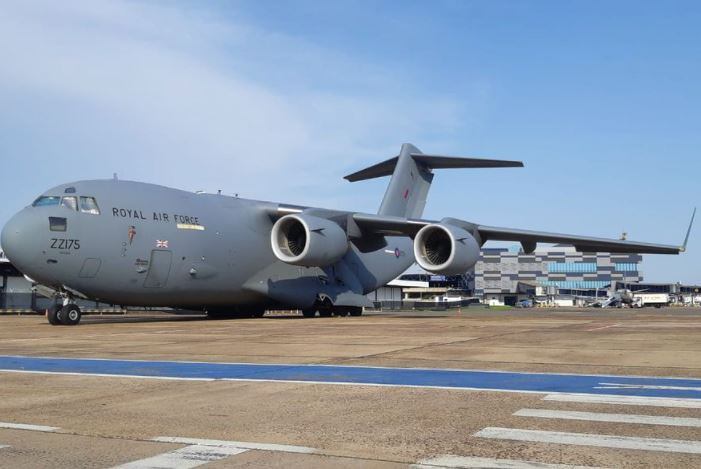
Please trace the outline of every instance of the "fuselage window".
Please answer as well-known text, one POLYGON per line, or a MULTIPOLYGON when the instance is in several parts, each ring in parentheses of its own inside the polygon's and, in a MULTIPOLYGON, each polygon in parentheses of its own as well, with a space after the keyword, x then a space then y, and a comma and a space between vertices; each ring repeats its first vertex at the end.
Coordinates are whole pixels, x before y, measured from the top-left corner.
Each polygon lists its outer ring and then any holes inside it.
POLYGON ((67 219, 62 217, 49 217, 50 231, 58 231, 65 232, 67 228, 67 219))
POLYGON ((80 196, 80 212, 98 215, 100 214, 99 208, 94 197, 88 197, 80 196))
POLYGON ((66 207, 74 211, 78 210, 77 209, 77 198, 74 196, 67 196, 61 198, 61 206, 66 207))
POLYGON ((43 206, 59 206, 60 197, 56 196, 41 196, 33 202, 32 206, 36 207, 43 206))

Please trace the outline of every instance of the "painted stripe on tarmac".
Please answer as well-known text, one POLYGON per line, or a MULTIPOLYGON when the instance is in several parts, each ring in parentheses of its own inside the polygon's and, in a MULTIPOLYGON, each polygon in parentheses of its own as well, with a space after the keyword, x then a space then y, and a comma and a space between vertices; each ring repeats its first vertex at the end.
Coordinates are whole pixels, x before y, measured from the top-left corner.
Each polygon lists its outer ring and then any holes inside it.
POLYGON ((555 410, 539 409, 521 409, 513 414, 514 416, 544 418, 553 419, 575 420, 605 422, 625 423, 651 425, 658 425, 688 427, 701 427, 701 418, 690 418, 659 416, 627 414, 611 413, 603 413, 555 410))
POLYGON ((661 398, 634 396, 601 395, 589 394, 553 393, 545 396, 542 400, 551 401, 600 404, 627 405, 682 408, 701 408, 701 400, 696 399, 674 398, 661 398))
POLYGON ((386 386, 530 393, 561 393, 612 394, 660 397, 697 398, 701 403, 701 393, 690 388, 701 388, 701 379, 682 378, 616 377, 615 381, 631 387, 612 390, 596 389, 604 379, 602 375, 586 375, 470 370, 404 368, 302 364, 274 364, 159 361, 46 357, 0 356, 0 371, 160 379, 250 381, 300 383, 316 383, 340 385, 386 386))
POLYGON ((11 447, 8 445, 0 445, 0 449, 7 448, 11 447))
POLYGON ((588 466, 580 466, 557 464, 552 464, 530 461, 489 458, 446 455, 420 461, 416 464, 410 467, 414 469, 426 469, 439 467, 442 468, 470 468, 493 469, 599 469, 588 466))
POLYGON ((695 441, 649 438, 629 437, 625 436, 562 432, 506 428, 488 427, 473 435, 482 438, 549 443, 583 446, 589 446, 650 451, 682 453, 701 454, 701 441, 695 441))
POLYGON ((275 451, 293 453, 311 454, 318 451, 314 448, 299 446, 249 442, 205 439, 176 437, 161 436, 152 439, 152 441, 171 443, 179 443, 191 445, 214 447, 227 447, 243 449, 249 449, 267 451, 275 451))
POLYGON ((628 389, 632 388, 647 389, 657 389, 680 390, 684 390, 701 391, 701 387, 675 386, 650 385, 640 384, 611 383, 610 383, 602 382, 598 388, 605 389, 628 389))
POLYGON ((43 432, 55 432, 61 429, 56 427, 37 425, 24 424, 5 422, 0 422, 0 428, 5 429, 25 430, 43 432))
POLYGON ((245 449, 230 447, 219 447, 192 445, 169 452, 116 466, 115 469, 152 469, 157 468, 180 469, 187 469, 197 467, 215 461, 220 460, 248 451, 245 449))

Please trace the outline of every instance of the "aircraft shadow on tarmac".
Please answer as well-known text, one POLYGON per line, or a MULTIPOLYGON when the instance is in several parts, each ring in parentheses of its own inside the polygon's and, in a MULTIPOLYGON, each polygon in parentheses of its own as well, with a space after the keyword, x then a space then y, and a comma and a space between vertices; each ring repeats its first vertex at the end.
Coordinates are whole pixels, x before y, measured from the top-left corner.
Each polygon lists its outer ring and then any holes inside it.
MULTIPOLYGON (((83 319, 83 324, 89 324, 144 323, 169 322, 212 321, 212 322, 246 320, 301 320, 312 321, 322 319, 320 318, 306 319, 300 314, 282 314, 266 315, 261 318, 224 318, 212 319, 203 314, 190 313, 186 314, 168 314, 149 316, 141 315, 137 316, 121 315, 112 315, 86 314, 83 319)), ((400 316, 404 318, 424 319, 428 317, 439 318, 455 316, 455 313, 437 312, 411 312, 384 311, 366 313, 365 316, 385 317, 400 316)), ((342 318, 329 318, 341 321, 356 321, 361 318, 342 318)))

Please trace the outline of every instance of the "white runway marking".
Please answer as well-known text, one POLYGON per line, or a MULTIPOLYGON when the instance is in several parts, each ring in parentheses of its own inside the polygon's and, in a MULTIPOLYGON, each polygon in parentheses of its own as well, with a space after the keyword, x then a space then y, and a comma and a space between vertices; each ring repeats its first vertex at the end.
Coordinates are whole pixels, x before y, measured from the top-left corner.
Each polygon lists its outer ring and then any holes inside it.
POLYGON ((6 445, 0 445, 0 449, 7 448, 11 447, 10 446, 6 445))
POLYGON ((474 436, 492 439, 500 439, 520 441, 550 443, 570 445, 602 447, 652 451, 682 453, 701 454, 701 441, 695 441, 649 438, 630 437, 624 436, 561 432, 489 427, 474 434, 474 436))
POLYGON ((598 327, 590 329, 587 329, 588 332, 602 330, 609 328, 616 327, 621 325, 621 323, 617 323, 615 324, 614 324, 598 327))
POLYGON ((438 467, 443 468, 470 468, 493 469, 596 469, 589 466, 578 466, 558 464, 552 464, 530 461, 499 459, 494 458, 468 457, 447 455, 420 461, 411 467, 417 469, 426 469, 438 467))
POLYGON ((179 469, 187 469, 196 467, 234 455, 248 451, 245 449, 230 447, 218 447, 208 446, 192 445, 166 453, 116 466, 115 469, 154 469, 158 468, 179 469))
POLYGON ((701 387, 690 387, 676 386, 654 385, 635 384, 623 383, 611 383, 601 382, 598 387, 595 387, 595 389, 644 389, 667 390, 680 390, 701 391, 701 387))
POLYGON ((152 441, 172 443, 180 443, 184 444, 214 447, 227 447, 268 451, 276 451, 292 453, 298 453, 309 454, 318 451, 313 448, 307 447, 288 445, 248 442, 204 439, 161 436, 152 439, 152 441))
POLYGON ((60 428, 56 427, 37 425, 22 424, 6 422, 0 422, 0 428, 5 429, 28 430, 32 431, 47 432, 54 432, 60 430, 60 428))
POLYGON ((0 372, 17 373, 42 374, 55 375, 84 376, 102 377, 111 378, 147 379, 169 380, 192 381, 215 381, 215 378, 196 378, 180 377, 158 376, 126 375, 117 374, 95 373, 71 372, 21 370, 4 369, 0 369, 0 372))
POLYGON ((548 394, 542 399, 548 401, 571 402, 601 404, 629 405, 682 408, 701 408, 701 399, 673 398, 660 398, 654 397, 632 396, 600 395, 563 393, 561 394, 548 394))
POLYGON ((625 423, 650 425, 659 425, 689 427, 701 427, 701 418, 691 418, 639 415, 611 413, 602 413, 571 411, 552 410, 540 409, 522 409, 512 414, 516 416, 557 419, 625 423))

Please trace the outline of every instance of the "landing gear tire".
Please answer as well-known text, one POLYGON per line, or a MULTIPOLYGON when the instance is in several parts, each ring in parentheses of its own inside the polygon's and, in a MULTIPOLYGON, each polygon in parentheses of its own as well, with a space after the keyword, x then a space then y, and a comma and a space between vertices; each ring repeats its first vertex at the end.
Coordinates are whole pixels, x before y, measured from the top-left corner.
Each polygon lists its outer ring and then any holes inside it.
POLYGON ((61 309, 60 320, 63 325, 69 325, 71 326, 76 325, 80 322, 82 315, 80 309, 77 305, 73 304, 69 304, 62 307, 61 309))
POLYGON ((332 311, 330 310, 319 310, 319 316, 322 317, 327 318, 332 316, 332 311))
POLYGON ((348 316, 349 312, 348 309, 344 308, 340 308, 342 309, 338 309, 335 311, 334 312, 336 316, 343 317, 348 316))
POLYGON ((302 312, 304 318, 314 318, 316 315, 316 310, 314 309, 303 309, 302 312))
POLYGON ((52 325, 58 325, 62 324, 61 320, 61 316, 62 307, 58 305, 48 308, 46 315, 48 322, 52 325))
POLYGON ((349 310, 350 316, 356 317, 361 316, 363 311, 362 307, 350 307, 349 310))

